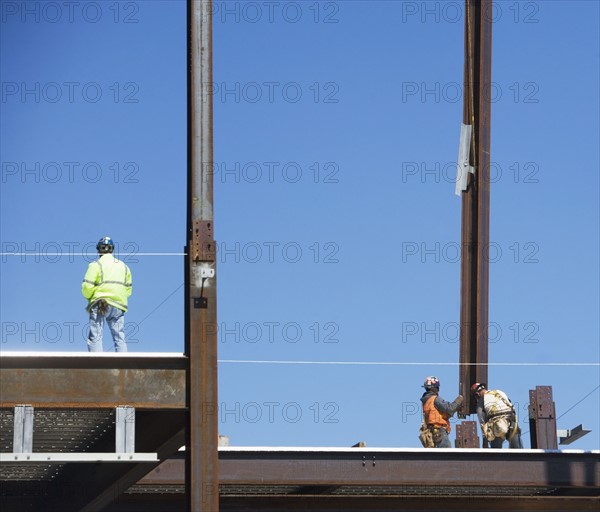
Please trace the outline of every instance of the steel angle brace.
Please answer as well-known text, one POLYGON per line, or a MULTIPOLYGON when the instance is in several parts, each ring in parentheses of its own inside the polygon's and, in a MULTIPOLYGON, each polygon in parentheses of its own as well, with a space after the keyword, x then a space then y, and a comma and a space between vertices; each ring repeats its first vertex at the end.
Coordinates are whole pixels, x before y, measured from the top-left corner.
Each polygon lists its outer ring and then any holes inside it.
POLYGON ((474 174, 474 168, 470 164, 470 152, 472 136, 472 125, 461 124, 458 158, 457 161, 457 170, 455 194, 459 196, 467 189, 468 177, 468 173, 474 174))

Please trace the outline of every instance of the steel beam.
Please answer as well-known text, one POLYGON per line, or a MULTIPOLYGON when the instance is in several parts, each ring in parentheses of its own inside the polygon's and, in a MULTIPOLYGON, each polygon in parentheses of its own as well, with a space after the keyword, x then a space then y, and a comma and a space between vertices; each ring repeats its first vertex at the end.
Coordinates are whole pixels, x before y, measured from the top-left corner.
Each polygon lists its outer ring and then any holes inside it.
POLYGON ((212 69, 212 0, 187 0, 188 68, 188 184, 185 280, 185 354, 188 358, 186 385, 187 420, 186 425, 186 508, 192 512, 218 512, 218 451, 217 340, 216 247, 213 237, 213 140, 212 69))
POLYGON ((34 453, 0 453, 0 463, 4 464, 19 463, 17 464, 30 463, 62 464, 67 463, 114 462, 133 462, 137 463, 142 462, 159 462, 156 453, 103 453, 85 452, 75 453, 38 452, 34 453))
POLYGON ((478 434, 478 423, 475 421, 464 421, 456 425, 456 433, 455 448, 477 448, 480 446, 480 442, 478 434))
MULTIPOLYGON (((443 488, 486 487, 491 494, 494 489, 542 489, 565 488, 600 492, 600 452, 568 451, 468 449, 416 450, 355 449, 351 452, 331 449, 327 450, 291 449, 278 450, 221 448, 219 452, 219 480, 221 485, 278 486, 396 486, 405 488, 434 486, 437 492, 443 488)), ((184 466, 182 459, 174 458, 164 463, 141 480, 140 485, 154 486, 183 484, 184 466)))
POLYGON ((221 484, 263 484, 267 482, 274 484, 297 485, 380 485, 427 486, 434 482, 436 487, 445 486, 535 487, 539 486, 566 487, 600 487, 600 463, 598 455, 546 453, 540 454, 520 453, 516 456, 506 450, 488 454, 479 452, 474 456, 465 450, 454 450, 432 456, 418 453, 403 452, 401 458, 396 454, 376 452, 365 452, 354 455, 345 453, 316 454, 304 453, 291 453, 271 454, 262 452, 229 454, 225 452, 220 454, 221 484))
POLYGON ((0 374, 0 407, 5 408, 24 403, 28 403, 35 407, 52 408, 113 408, 123 404, 127 404, 136 408, 159 409, 183 409, 185 405, 185 370, 161 369, 114 369, 40 368, 35 370, 19 368, 3 368, 0 374))
MULTIPOLYGON (((345 512, 349 511, 372 512, 392 511, 413 512, 462 512, 466 511, 481 512, 527 512, 536 511, 543 512, 592 511, 597 512, 599 501, 587 498, 559 497, 512 497, 508 496, 489 498, 446 496, 441 497, 433 496, 302 496, 295 495, 285 496, 261 496, 222 497, 220 501, 220 510, 224 512, 257 512, 297 510, 316 512, 345 512)), ((137 494, 123 497, 120 501, 102 512, 181 512, 182 508, 180 495, 143 495, 137 494)))
POLYGON ((474 168, 474 174, 469 174, 466 191, 462 193, 461 247, 460 365, 459 374, 459 392, 466 399, 458 415, 463 418, 476 412, 476 403, 470 393, 470 386, 477 381, 487 383, 488 339, 489 234, 491 109, 492 7, 492 0, 465 0, 465 50, 463 124, 472 126, 471 155, 470 165, 474 168))
POLYGON ((529 407, 530 436, 532 448, 554 450, 558 449, 555 405, 553 399, 552 386, 536 386, 536 390, 529 390, 529 396, 530 400, 529 407))
POLYGON ((101 353, 77 352, 12 352, 2 351, 0 355, 0 367, 2 371, 9 369, 140 369, 186 369, 186 360, 183 354, 169 353, 139 353, 131 352, 123 353, 105 352, 101 353))

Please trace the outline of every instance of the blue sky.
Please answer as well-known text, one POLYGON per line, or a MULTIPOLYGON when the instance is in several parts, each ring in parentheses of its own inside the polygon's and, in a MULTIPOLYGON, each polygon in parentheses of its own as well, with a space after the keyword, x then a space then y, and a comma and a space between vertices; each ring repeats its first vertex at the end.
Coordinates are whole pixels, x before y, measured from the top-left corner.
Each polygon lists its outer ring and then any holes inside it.
MULTIPOLYGON (((441 378, 443 397, 454 399, 458 386, 460 199, 454 195, 455 164, 462 115, 463 3, 382 1, 232 2, 214 3, 214 84, 205 90, 214 100, 215 198, 215 236, 218 246, 218 281, 220 429, 236 445, 293 445, 348 446, 363 440, 370 446, 418 446, 420 384, 428 374, 441 378), (230 361, 395 362, 399 365, 279 364, 225 362, 230 361)), ((185 2, 181 1, 17 2, 1 0, 1 280, 2 351, 85 351, 86 315, 79 285, 98 239, 108 233, 133 272, 134 289, 127 318, 130 351, 183 352, 183 248, 185 244, 186 98, 185 2)), ((591 1, 501 1, 493 12, 492 184, 490 266, 490 363, 489 375, 490 387, 504 389, 517 405, 526 432, 528 391, 538 385, 553 385, 559 429, 583 424, 594 432, 570 447, 586 449, 600 448, 599 243, 599 3, 591 1)))

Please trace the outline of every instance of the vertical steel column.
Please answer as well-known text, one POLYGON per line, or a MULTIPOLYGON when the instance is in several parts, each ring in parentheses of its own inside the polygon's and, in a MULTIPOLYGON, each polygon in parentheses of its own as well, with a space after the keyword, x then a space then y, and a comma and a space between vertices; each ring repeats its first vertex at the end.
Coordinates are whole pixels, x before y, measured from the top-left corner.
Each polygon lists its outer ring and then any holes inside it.
POLYGON ((33 423, 34 413, 33 406, 29 405, 18 405, 14 407, 13 436, 13 453, 32 453, 33 445, 33 423))
POLYGON ((456 425, 456 433, 455 448, 478 448, 480 444, 478 433, 478 422, 474 421, 464 421, 456 425))
POLYGON ((204 94, 212 88, 212 0, 187 0, 188 43, 188 185, 185 280, 185 313, 186 317, 185 354, 188 358, 186 385, 187 422, 186 427, 186 510, 193 512, 219 512, 218 474, 217 353, 217 315, 215 243, 213 237, 213 125, 212 94, 204 94))
POLYGON ((488 341, 489 228, 490 172, 491 110, 490 94, 491 88, 492 0, 465 0, 465 53, 463 123, 473 127, 472 132, 470 164, 476 171, 468 176, 467 190, 462 193, 461 252, 460 366, 459 373, 459 392, 466 400, 459 414, 463 418, 470 414, 474 414, 476 405, 470 394, 470 386, 477 381, 487 383, 488 341))
POLYGON ((530 400, 529 409, 530 436, 532 449, 536 448, 550 450, 557 450, 558 446, 556 420, 555 405, 553 401, 553 394, 551 386, 536 386, 536 390, 529 390, 529 396, 530 400))

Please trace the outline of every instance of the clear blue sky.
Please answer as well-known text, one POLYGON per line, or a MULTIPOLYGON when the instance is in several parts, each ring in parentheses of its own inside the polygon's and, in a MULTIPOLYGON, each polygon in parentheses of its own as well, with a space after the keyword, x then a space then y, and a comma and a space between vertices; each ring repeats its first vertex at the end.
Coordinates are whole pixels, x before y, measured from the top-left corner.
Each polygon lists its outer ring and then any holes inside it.
MULTIPOLYGON (((453 400, 458 388, 458 362, 460 199, 453 192, 462 108, 463 44, 463 2, 340 1, 336 2, 231 2, 214 2, 214 85, 205 92, 214 94, 215 180, 215 235, 218 245, 218 282, 221 430, 236 445, 295 445, 348 446, 363 440, 370 446, 418 446, 420 385, 427 374, 440 377, 443 397, 453 400), (233 364, 229 360, 424 363, 417 365, 233 364)), ((183 257, 147 253, 181 254, 185 243, 186 105, 186 31, 184 1, 14 2, 1 0, 1 288, 2 351, 85 351, 86 312, 79 286, 98 239, 110 234, 133 273, 134 289, 127 318, 130 351, 183 352, 183 257)), ((495 176, 491 194, 490 363, 535 363, 489 367, 490 387, 504 389, 517 405, 526 432, 528 389, 552 384, 560 429, 583 424, 594 431, 571 448, 600 448, 599 245, 599 2, 590 1, 502 1, 494 10, 492 148, 495 176)))

